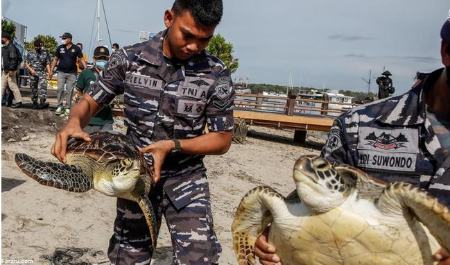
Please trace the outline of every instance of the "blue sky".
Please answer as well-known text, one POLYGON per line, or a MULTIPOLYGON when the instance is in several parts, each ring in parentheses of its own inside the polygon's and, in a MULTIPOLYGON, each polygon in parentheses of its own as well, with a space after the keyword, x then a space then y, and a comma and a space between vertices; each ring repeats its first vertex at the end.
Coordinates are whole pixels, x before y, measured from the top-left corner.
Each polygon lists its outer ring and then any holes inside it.
MULTIPOLYGON (((441 66, 439 50, 440 46, 439 30, 443 22, 447 17, 450 4, 448 0, 421 1, 417 0, 340 0, 283 0, 279 1, 257 0, 224 0, 224 18, 216 31, 234 44, 235 56, 240 60, 240 67, 233 78, 241 78, 253 83, 267 83, 287 85, 291 74, 294 85, 367 91, 367 85, 361 78, 367 78, 370 68, 375 76, 380 74, 384 66, 393 73, 394 84, 399 94, 409 89, 416 71, 430 71, 441 66)), ((74 42, 82 42, 88 50, 91 41, 92 29, 97 0, 78 0, 74 1, 58 0, 2 0, 2 15, 28 26, 28 40, 39 34, 49 34, 57 37, 67 30, 74 35, 74 42)), ((164 0, 104 0, 112 41, 124 45, 138 42, 139 31, 157 32, 163 28, 162 18, 165 9, 171 7, 172 1, 164 0)), ((107 40, 107 34, 103 20, 101 28, 102 38, 107 40)), ((376 88, 372 84, 372 92, 376 88)))

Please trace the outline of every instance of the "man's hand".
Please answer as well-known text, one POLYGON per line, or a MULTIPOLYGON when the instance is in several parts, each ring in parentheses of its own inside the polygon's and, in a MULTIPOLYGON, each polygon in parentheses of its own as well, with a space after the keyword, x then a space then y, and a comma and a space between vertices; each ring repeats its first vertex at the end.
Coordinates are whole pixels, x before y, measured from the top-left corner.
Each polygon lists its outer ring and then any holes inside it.
POLYGON ((83 131, 80 126, 75 125, 71 124, 68 123, 67 125, 56 134, 55 141, 52 147, 51 153, 59 160, 64 163, 66 162, 65 158, 67 146, 67 142, 69 137, 77 138, 82 139, 86 141, 91 141, 89 134, 83 131))
POLYGON ((175 143, 171 140, 162 140, 148 146, 138 149, 142 153, 151 153, 153 157, 153 178, 152 180, 153 184, 157 183, 160 179, 161 169, 163 164, 166 157, 175 147, 175 143))
POLYGON ((35 70, 34 69, 30 69, 30 73, 32 76, 36 76, 37 74, 35 70))
POLYGON ((450 265, 450 255, 445 249, 441 248, 440 250, 433 255, 433 260, 438 262, 438 265, 450 265))
POLYGON ((280 258, 275 254, 276 250, 276 248, 272 245, 268 243, 268 238, 269 228, 267 228, 257 239, 255 243, 255 254, 259 259, 260 263, 263 265, 281 265, 280 258))

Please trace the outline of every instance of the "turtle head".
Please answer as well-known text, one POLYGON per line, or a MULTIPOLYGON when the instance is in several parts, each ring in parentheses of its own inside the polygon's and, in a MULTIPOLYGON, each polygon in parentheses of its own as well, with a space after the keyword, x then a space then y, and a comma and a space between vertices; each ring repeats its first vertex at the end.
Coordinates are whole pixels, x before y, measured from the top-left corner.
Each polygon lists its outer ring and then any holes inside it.
POLYGON ((308 155, 299 158, 295 163, 293 175, 299 197, 308 207, 317 212, 326 212, 342 204, 354 189, 356 182, 355 176, 346 173, 340 168, 336 168, 326 160, 318 156, 308 155))
POLYGON ((140 177, 141 173, 141 162, 137 159, 126 158, 124 159, 120 159, 114 163, 112 171, 112 178, 113 186, 114 190, 121 192, 126 192, 134 190, 136 183, 140 177))

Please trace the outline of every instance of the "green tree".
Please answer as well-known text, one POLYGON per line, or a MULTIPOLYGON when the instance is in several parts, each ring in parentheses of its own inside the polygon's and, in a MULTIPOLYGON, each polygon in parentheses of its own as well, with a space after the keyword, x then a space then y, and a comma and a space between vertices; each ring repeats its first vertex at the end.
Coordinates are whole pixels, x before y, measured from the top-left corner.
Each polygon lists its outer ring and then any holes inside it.
POLYGON ((238 69, 239 65, 238 59, 234 58, 233 55, 234 50, 233 49, 233 45, 229 42, 226 41, 224 37, 219 34, 217 34, 211 39, 207 48, 207 51, 211 54, 217 57, 222 60, 228 69, 233 73, 238 69))
POLYGON ((11 37, 11 39, 14 39, 15 35, 16 26, 12 22, 5 19, 2 19, 2 32, 4 32, 8 33, 11 37))
POLYGON ((47 35, 42 35, 40 34, 36 36, 29 42, 25 42, 25 47, 27 51, 31 51, 34 50, 34 41, 38 39, 40 39, 43 43, 44 48, 53 56, 54 56, 57 46, 57 42, 55 38, 53 36, 47 35))

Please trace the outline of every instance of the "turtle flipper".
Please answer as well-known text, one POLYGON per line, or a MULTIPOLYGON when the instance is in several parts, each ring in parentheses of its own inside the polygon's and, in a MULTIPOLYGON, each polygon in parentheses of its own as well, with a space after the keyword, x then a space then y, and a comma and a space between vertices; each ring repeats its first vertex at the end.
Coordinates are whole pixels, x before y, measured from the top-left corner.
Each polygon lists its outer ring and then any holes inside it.
POLYGON ((395 208, 407 209, 416 216, 419 221, 427 227, 430 232, 436 239, 440 245, 448 251, 450 251, 450 216, 449 209, 438 201, 437 199, 430 196, 426 193, 409 184, 397 182, 389 185, 380 197, 378 203, 380 208, 388 212, 394 208, 394 212, 403 212, 401 211, 395 211, 395 208))
POLYGON ((86 175, 80 168, 66 164, 41 161, 22 153, 17 153, 15 156, 15 161, 19 168, 27 175, 43 185, 50 186, 72 192, 85 192, 89 190, 93 187, 92 178, 86 175))
POLYGON ((157 234, 158 228, 158 226, 156 217, 155 212, 151 203, 147 196, 140 196, 137 202, 139 205, 142 211, 149 229, 149 231, 152 243, 153 250, 155 250, 156 249, 158 233, 157 234))
POLYGON ((273 207, 269 202, 276 198, 284 201, 284 197, 270 187, 260 186, 251 190, 243 197, 236 211, 233 223, 231 228, 233 237, 233 247, 238 260, 238 265, 252 265, 256 264, 254 252, 254 247, 256 239, 272 221, 273 217, 272 215, 273 207))

